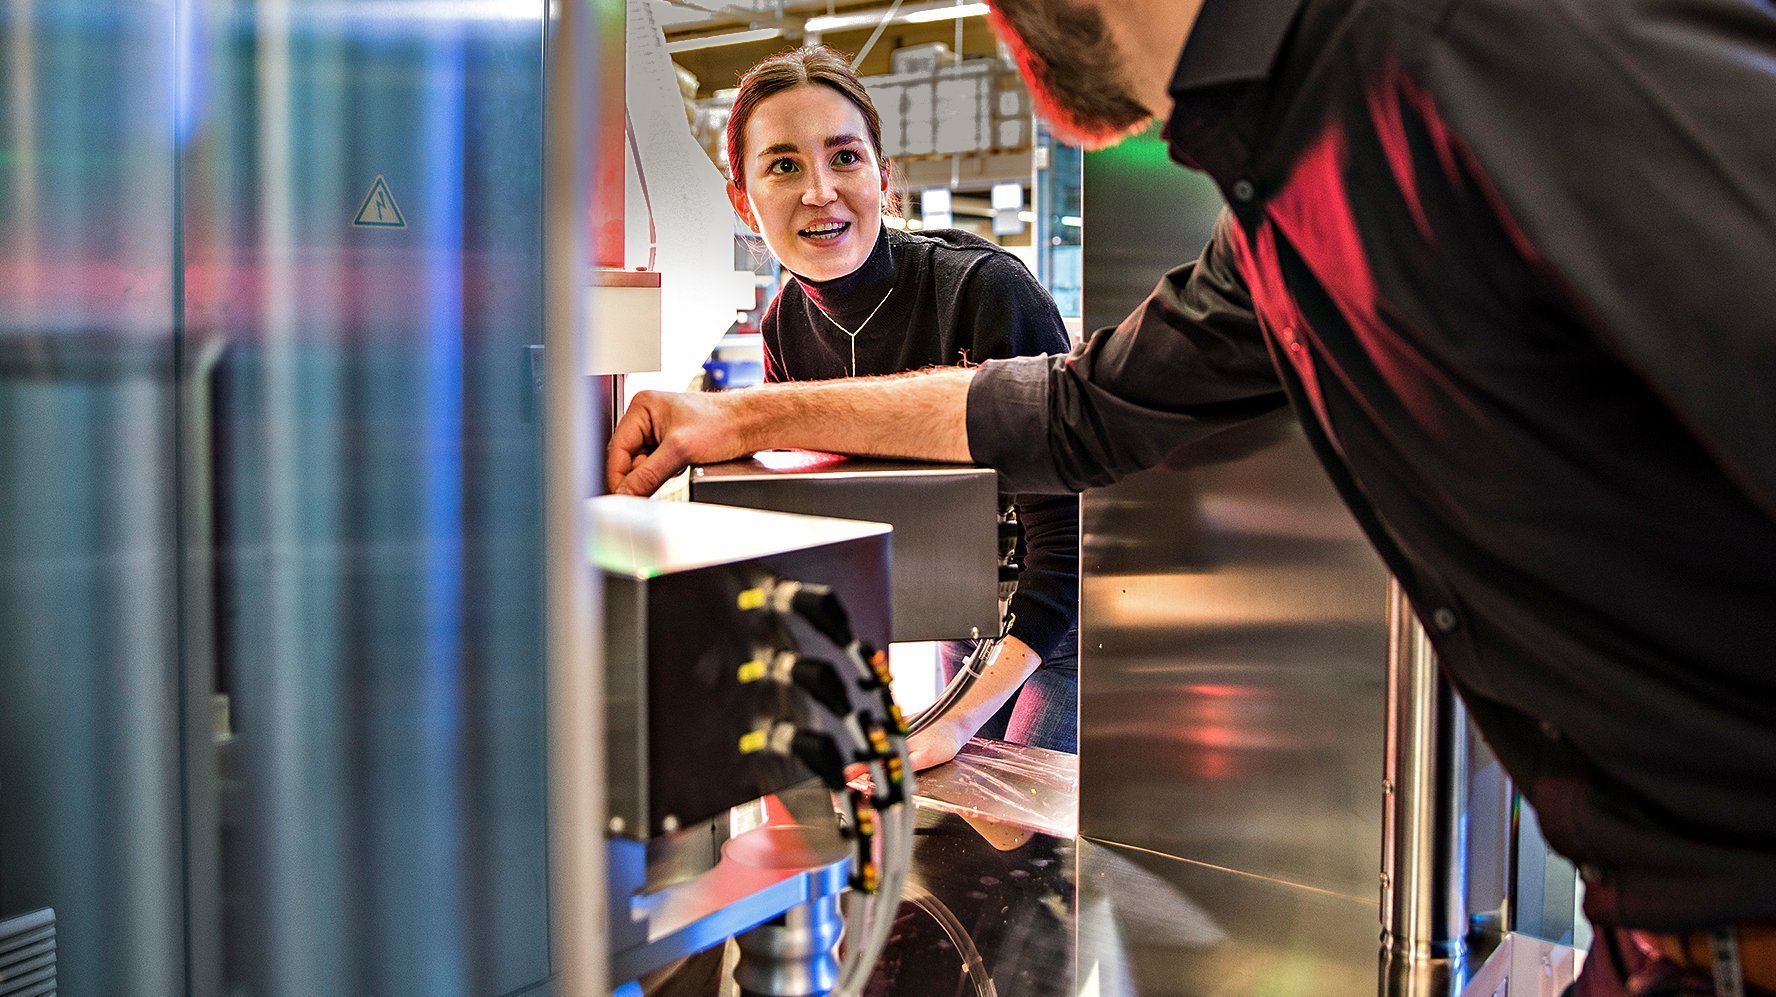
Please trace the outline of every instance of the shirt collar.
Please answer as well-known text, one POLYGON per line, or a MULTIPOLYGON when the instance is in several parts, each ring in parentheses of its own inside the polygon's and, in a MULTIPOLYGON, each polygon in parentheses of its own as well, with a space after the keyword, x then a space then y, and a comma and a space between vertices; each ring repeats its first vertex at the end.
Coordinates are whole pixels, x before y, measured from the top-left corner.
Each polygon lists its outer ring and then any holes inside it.
POLYGON ((1205 171, 1225 186, 1249 169, 1255 148, 1257 124, 1284 41, 1308 0, 1205 0, 1182 51, 1169 90, 1174 104, 1163 131, 1171 157, 1184 166, 1205 171))
POLYGON ((1255 82, 1268 76, 1288 31, 1306 0, 1204 0, 1177 64, 1168 92, 1175 96, 1192 90, 1224 84, 1255 82))

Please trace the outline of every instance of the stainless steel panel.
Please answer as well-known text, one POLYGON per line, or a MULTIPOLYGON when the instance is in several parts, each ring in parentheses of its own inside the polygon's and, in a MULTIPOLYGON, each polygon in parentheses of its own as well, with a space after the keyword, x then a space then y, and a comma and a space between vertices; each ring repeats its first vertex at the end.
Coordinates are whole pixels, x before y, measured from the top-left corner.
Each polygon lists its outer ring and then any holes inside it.
MULTIPOLYGON (((1278 412, 1174 457, 1173 462, 1084 496, 1081 629, 1081 834, 1335 894, 1369 904, 1359 927, 1374 952, 1381 838, 1386 573, 1310 453, 1292 414, 1278 412)), ((1164 270, 1199 253, 1220 202, 1208 180, 1167 164, 1158 138, 1151 134, 1085 159, 1087 327, 1118 322, 1164 270)))
POLYGON ((695 500, 807 514, 889 523, 893 528, 893 640, 900 641, 959 639, 998 632, 997 477, 991 469, 845 458, 832 455, 781 451, 693 470, 690 493, 695 500))
POLYGON ((1358 897, 1377 897, 1381 839, 1385 573, 1308 455, 1295 425, 1281 414, 1213 441, 1192 456, 1208 464, 1186 472, 1160 468, 1086 496, 1085 566, 1082 590, 1081 829, 1085 835, 1358 897))
POLYGON ((1079 973, 1083 988, 1092 979, 1102 997, 1255 997, 1259 995, 1313 995, 1317 997, 1373 997, 1378 993, 1377 902, 1088 840, 1079 844, 1079 973))
POLYGON ((0 920, 42 906, 56 909, 60 992, 70 995, 179 992, 186 984, 180 715, 186 708, 180 658, 176 369, 179 323, 176 171, 178 93, 175 8, 165 3, 39 2, 0 3, 0 920))

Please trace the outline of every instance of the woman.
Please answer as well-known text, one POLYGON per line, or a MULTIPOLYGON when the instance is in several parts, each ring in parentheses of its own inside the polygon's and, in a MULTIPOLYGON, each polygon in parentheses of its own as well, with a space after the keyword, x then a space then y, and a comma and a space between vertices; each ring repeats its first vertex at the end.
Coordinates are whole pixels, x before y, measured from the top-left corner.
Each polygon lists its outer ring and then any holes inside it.
MULTIPOLYGON (((888 230, 881 222, 889 197, 889 166, 881 155, 880 116, 844 57, 821 45, 772 55, 741 78, 727 129, 731 202, 790 275, 761 322, 768 381, 811 380, 884 374, 1012 356, 1064 352, 1070 345, 1054 303, 1017 258, 986 241, 956 229, 910 233, 888 230)), ((1012 625, 969 693, 942 721, 922 731, 909 742, 913 765, 920 770, 949 761, 975 733, 1068 752, 1076 751, 1077 679, 1077 500, 1071 496, 1017 496, 1025 549, 1017 592, 1011 600, 1012 625)), ((946 644, 946 668, 952 672, 965 652, 946 644)))

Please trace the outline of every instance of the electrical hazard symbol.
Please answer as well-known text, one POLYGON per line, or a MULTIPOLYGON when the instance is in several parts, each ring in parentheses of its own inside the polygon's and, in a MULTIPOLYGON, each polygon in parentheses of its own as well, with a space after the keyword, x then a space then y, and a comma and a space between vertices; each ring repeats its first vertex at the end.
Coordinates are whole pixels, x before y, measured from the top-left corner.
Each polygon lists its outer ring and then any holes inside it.
POLYGON ((354 227, 392 228, 403 229, 408 226, 383 176, 378 175, 361 205, 353 222, 354 227))

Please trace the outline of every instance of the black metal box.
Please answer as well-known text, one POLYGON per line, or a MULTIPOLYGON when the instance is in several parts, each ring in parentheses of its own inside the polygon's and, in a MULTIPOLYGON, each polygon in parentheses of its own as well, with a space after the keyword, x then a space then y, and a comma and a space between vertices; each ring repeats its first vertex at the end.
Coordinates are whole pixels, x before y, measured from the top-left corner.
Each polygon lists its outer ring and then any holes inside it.
POLYGON ((884 648, 890 635, 889 528, 881 524, 783 514, 726 506, 605 496, 590 501, 594 564, 603 572, 607 693, 608 802, 614 833, 646 841, 807 779, 810 771, 790 758, 742 746, 773 720, 791 720, 804 729, 833 729, 830 718, 810 712, 801 696, 772 681, 756 680, 757 665, 780 648, 830 660, 848 668, 839 648, 798 618, 761 610, 740 595, 781 579, 830 586, 842 601, 857 638, 884 648))
POLYGON ((696 501, 887 523, 892 525, 894 641, 964 639, 998 632, 997 475, 990 469, 959 465, 871 460, 800 451, 768 451, 749 458, 692 469, 690 495, 696 501))

